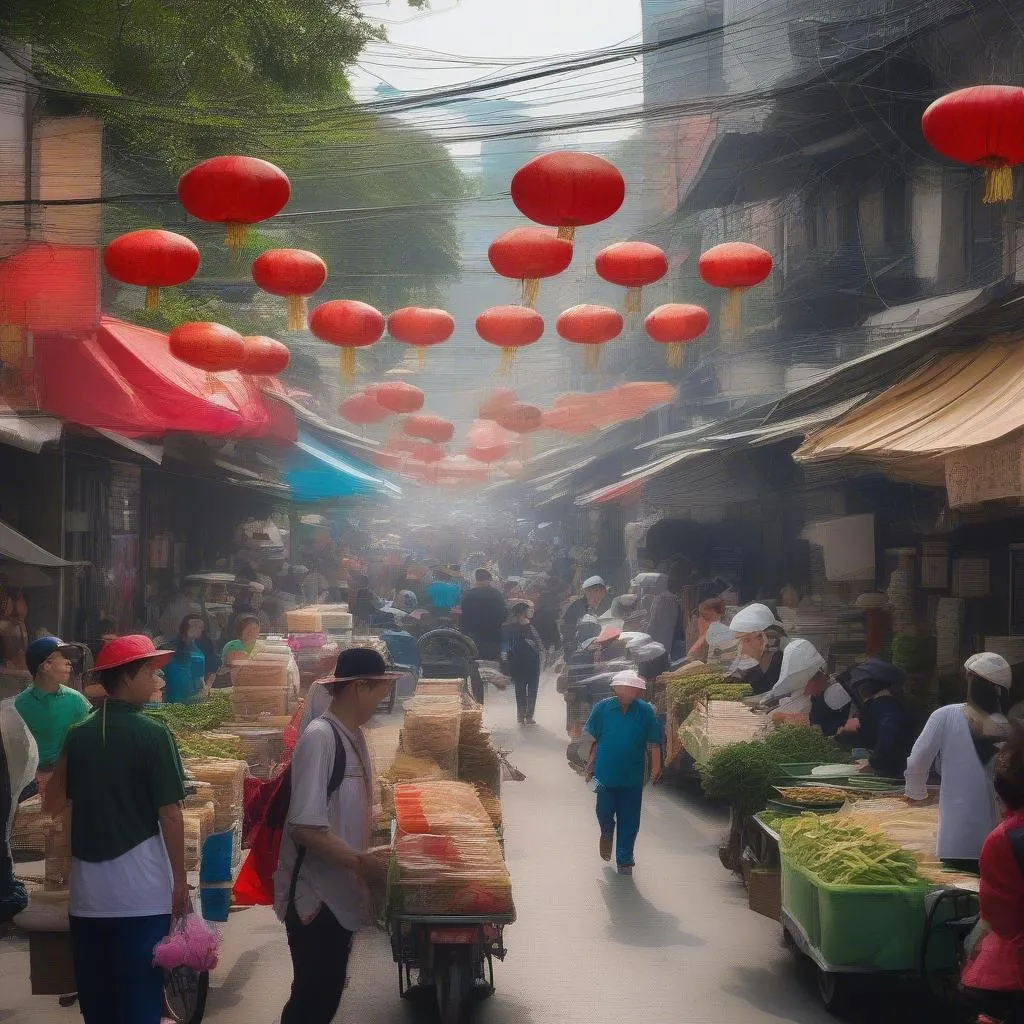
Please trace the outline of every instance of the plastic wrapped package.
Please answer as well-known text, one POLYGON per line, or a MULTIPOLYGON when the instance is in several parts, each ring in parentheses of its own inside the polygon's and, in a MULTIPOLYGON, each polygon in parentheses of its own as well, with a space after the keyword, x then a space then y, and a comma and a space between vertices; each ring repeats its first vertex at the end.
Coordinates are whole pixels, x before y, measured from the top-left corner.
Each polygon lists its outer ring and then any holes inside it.
POLYGON ((493 835, 494 831, 490 816, 484 807, 476 790, 471 784, 446 780, 423 780, 395 786, 394 797, 398 827, 406 834, 426 833, 441 834, 482 831, 493 835))
POLYGON ((460 697, 444 696, 417 696, 405 702, 405 715, 401 745, 404 752, 414 756, 428 758, 436 762, 443 772, 453 777, 458 775, 459 734, 461 721, 462 705, 460 697))
POLYGON ((417 683, 414 696, 460 696, 464 685, 462 679, 422 679, 417 683))
POLYGON ((288 632, 296 634, 307 633, 323 633, 323 628, 320 610, 318 606, 308 606, 286 611, 286 617, 288 632))
POLYGON ((335 605, 323 605, 319 607, 322 626, 324 630, 336 632, 344 632, 353 630, 353 618, 346 603, 335 605))

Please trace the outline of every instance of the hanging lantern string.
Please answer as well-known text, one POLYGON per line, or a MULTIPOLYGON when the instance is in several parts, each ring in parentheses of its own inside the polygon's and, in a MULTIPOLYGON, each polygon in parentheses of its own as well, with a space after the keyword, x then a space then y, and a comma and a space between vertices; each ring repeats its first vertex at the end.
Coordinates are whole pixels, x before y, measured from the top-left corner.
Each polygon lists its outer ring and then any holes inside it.
POLYGON ((985 177, 986 189, 982 202, 986 204, 1004 203, 1012 201, 1014 194, 1014 181, 1012 167, 1002 162, 993 162, 987 167, 985 177))
POLYGON ((345 382, 350 383, 355 380, 357 362, 355 348, 349 347, 342 347, 340 350, 340 375, 345 382))
POLYGON ((539 293, 540 282, 539 278, 527 278, 522 280, 522 305, 532 309, 536 309, 536 304, 539 293))
POLYGON ((563 225, 558 227, 557 238, 569 241, 574 241, 576 229, 575 226, 563 225))
POLYGON ((742 300, 744 289, 740 288, 729 288, 722 304, 721 312, 720 331, 723 341, 738 341, 741 333, 742 311, 742 300))
POLYGON ((307 297, 303 295, 289 295, 287 298, 288 312, 288 331, 300 331, 304 329, 306 321, 308 307, 307 304, 307 297))
POLYGON ((151 311, 157 309, 159 305, 160 288, 156 286, 147 286, 145 294, 145 309, 151 311))

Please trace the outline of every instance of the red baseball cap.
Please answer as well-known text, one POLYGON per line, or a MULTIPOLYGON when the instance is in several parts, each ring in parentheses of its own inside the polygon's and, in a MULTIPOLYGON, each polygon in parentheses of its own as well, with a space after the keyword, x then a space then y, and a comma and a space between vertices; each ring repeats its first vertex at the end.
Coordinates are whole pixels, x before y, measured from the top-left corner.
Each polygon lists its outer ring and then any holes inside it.
POLYGON ((94 665, 94 671, 102 671, 145 659, 159 659, 158 668, 166 664, 174 655, 173 651, 156 649, 151 639, 144 635, 124 635, 109 641, 99 652, 94 665))

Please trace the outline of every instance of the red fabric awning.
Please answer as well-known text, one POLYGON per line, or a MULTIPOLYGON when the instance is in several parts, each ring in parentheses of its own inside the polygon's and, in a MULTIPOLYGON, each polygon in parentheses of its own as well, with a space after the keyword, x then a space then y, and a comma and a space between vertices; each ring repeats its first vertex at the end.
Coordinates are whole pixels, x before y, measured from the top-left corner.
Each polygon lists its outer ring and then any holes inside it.
POLYGON ((77 339, 40 334, 35 337, 35 369, 40 409, 75 424, 114 431, 131 437, 162 436, 173 431, 213 436, 278 437, 283 440, 295 439, 294 419, 271 413, 258 390, 258 382, 237 372, 220 373, 214 378, 178 360, 171 354, 166 335, 102 315, 96 334, 77 339))
POLYGON ((100 289, 99 252, 97 246, 80 246, 45 243, 31 243, 0 262, 0 325, 14 325, 34 331, 82 332, 95 330, 99 316, 99 295, 100 289))

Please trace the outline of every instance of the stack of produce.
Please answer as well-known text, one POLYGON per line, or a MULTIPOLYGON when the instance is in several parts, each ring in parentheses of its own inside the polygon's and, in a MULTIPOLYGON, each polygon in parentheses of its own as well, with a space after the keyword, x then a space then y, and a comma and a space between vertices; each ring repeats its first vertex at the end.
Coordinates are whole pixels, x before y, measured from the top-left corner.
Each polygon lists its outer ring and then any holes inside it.
POLYGON ((483 709, 470 698, 464 697, 460 723, 458 757, 459 778, 464 781, 482 784, 495 793, 500 785, 501 766, 498 753, 492 743, 490 734, 483 726, 483 709))
POLYGON ((745 684, 726 683, 724 674, 720 670, 695 662, 683 666, 673 672, 662 674, 658 679, 656 710, 666 718, 667 762, 673 761, 682 750, 678 733, 681 726, 692 713, 697 705, 708 700, 738 701, 751 693, 750 687, 745 684))
POLYGON ((201 757, 212 757, 232 759, 244 759, 245 752, 238 736, 228 732, 200 732, 196 733, 184 733, 177 736, 176 741, 182 758, 201 757))
POLYGON ((319 605, 322 627, 326 631, 340 632, 351 631, 353 627, 353 619, 347 604, 338 604, 334 605, 319 605))
POLYGON ((708 759, 714 750, 733 744, 757 739, 764 735, 767 725, 766 716, 753 712, 743 704, 730 701, 710 700, 697 706, 679 728, 678 735, 682 747, 699 763, 708 759))
POLYGON ((292 711, 299 687, 299 670, 289 646, 280 638, 267 638, 254 649, 250 657, 234 663, 231 668, 232 690, 231 700, 235 721, 252 722, 265 715, 286 716, 292 711))
POLYGON ((146 710, 145 714, 165 723, 177 739, 185 734, 214 731, 231 719, 232 711, 230 696, 214 692, 208 698, 194 705, 176 704, 165 704, 160 707, 146 710))
POLYGON ((401 747, 404 752, 416 757, 428 758, 435 762, 445 774, 455 777, 458 773, 459 738, 462 709, 461 699, 457 696, 417 696, 406 701, 404 725, 402 732, 401 747))
POLYGON ((312 605, 286 611, 287 627, 289 634, 322 633, 323 629, 321 615, 319 606, 312 605))
POLYGON ((425 679, 418 683, 415 690, 415 696, 458 696, 462 693, 463 681, 458 679, 425 679))
POLYGON ((182 813, 184 822, 186 871, 199 870, 203 846, 207 838, 213 833, 216 814, 214 802, 208 801, 204 804, 186 804, 182 813))
POLYGON ((247 772, 246 762, 241 760, 201 757, 184 760, 187 774, 192 778, 208 784, 212 787, 212 794, 215 811, 214 828, 216 832, 228 831, 241 823, 243 813, 244 782, 247 772))

